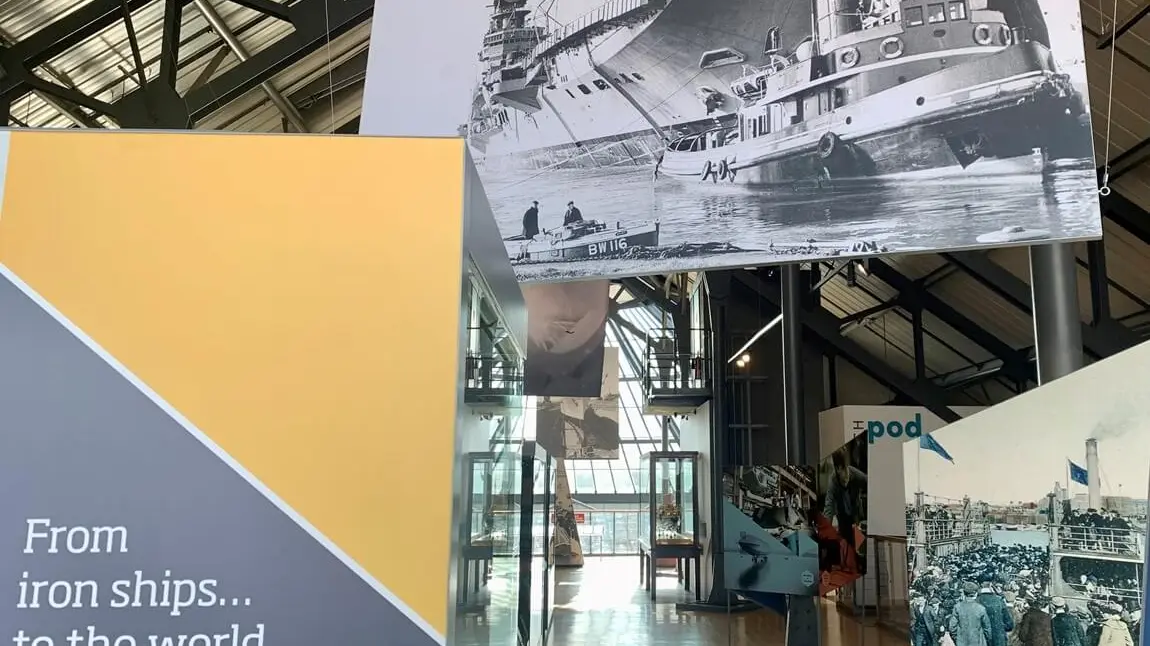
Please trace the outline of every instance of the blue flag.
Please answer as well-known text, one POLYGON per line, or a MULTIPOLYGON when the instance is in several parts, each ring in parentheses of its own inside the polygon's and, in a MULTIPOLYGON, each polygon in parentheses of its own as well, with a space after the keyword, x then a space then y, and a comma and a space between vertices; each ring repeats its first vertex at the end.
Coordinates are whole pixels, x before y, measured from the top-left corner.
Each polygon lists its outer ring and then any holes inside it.
POLYGON ((931 434, 925 434, 919 437, 919 444, 921 449, 933 452, 954 465, 954 459, 931 434))
POLYGON ((1088 486, 1088 470, 1068 460, 1069 464, 1070 480, 1083 485, 1088 486))

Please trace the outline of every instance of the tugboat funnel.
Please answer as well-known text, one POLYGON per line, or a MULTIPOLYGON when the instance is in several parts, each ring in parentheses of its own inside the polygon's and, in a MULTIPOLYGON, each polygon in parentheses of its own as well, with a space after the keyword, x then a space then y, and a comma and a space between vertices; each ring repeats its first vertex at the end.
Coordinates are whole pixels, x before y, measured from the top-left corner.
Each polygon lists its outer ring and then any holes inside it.
POLYGON ((1098 451, 1096 439, 1091 438, 1086 441, 1086 460, 1088 491, 1088 507, 1094 509, 1101 509, 1100 477, 1098 451))

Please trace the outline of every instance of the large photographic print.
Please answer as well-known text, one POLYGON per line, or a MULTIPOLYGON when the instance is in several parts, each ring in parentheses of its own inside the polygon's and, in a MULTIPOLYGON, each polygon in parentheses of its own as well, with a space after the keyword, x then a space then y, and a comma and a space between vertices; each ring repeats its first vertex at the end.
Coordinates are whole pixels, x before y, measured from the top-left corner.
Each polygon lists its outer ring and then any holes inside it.
MULTIPOLYGON (((457 65, 478 65, 471 97, 461 97, 459 131, 466 136, 518 275, 523 281, 560 280, 735 266, 847 255, 1014 244, 1101 236, 1078 4, 1059 0, 495 0, 470 52, 447 42, 433 57, 460 56, 457 65)), ((428 18, 426 39, 440 42, 455 26, 449 8, 428 18)), ((425 109, 417 96, 411 110, 425 109)))
POLYGON ((969 643, 962 635, 986 631, 986 644, 1139 644, 1145 592, 1144 566, 1147 525, 1147 489, 1150 476, 1150 394, 1145 385, 1150 377, 1150 346, 1144 344, 904 445, 908 558, 915 643, 935 643, 947 633, 957 646, 969 643))
POLYGON ((747 466, 726 469, 723 476, 724 569, 728 589, 755 598, 754 593, 813 595, 817 592, 818 574, 818 547, 812 536, 810 516, 816 497, 814 469, 800 466, 747 466))
POLYGON ((813 513, 814 531, 819 547, 820 580, 819 593, 825 595, 853 582, 865 574, 867 565, 867 531, 869 490, 868 481, 868 434, 860 434, 820 462, 817 472, 818 495, 813 513))

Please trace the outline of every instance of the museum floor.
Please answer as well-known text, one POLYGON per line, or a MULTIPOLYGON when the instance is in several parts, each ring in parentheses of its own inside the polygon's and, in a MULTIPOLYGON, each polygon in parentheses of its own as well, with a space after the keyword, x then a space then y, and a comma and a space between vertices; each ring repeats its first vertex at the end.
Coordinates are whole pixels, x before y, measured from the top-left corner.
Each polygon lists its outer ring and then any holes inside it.
MULTIPOLYGON (((681 612, 676 610, 676 602, 688 600, 688 595, 679 588, 673 573, 659 578, 657 601, 653 604, 638 582, 637 557, 588 558, 583 569, 558 569, 555 604, 549 646, 751 646, 782 646, 784 642, 784 622, 782 617, 768 611, 724 615, 681 612)), ((866 626, 847 614, 840 615, 834 603, 826 602, 822 604, 823 623, 821 643, 831 646, 906 646, 906 638, 872 626, 866 626)))

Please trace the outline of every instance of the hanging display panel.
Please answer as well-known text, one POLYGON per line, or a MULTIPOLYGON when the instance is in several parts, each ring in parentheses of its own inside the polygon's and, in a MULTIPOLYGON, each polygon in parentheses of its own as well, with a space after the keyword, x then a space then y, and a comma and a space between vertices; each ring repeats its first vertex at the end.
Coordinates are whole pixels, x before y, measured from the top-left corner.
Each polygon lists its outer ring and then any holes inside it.
MULTIPOLYGON (((1005 643, 1006 638, 1042 634, 1093 636, 1088 643, 1137 644, 1143 606, 1148 474, 1150 467, 1150 395, 1144 386, 1150 377, 1150 345, 1143 344, 904 444, 905 500, 912 613, 953 634, 984 615, 989 618, 990 644, 1005 643)), ((1055 644, 1077 643, 1056 638, 1055 644)))
POLYGON ((569 459, 617 459, 619 455, 619 417, 620 413, 619 388, 619 348, 605 348, 604 355, 601 396, 594 398, 540 398, 537 404, 536 419, 536 435, 538 443, 552 454, 569 459))
POLYGON ((757 601, 762 594, 815 595, 818 589, 819 553, 810 521, 817 497, 814 468, 794 466, 729 467, 723 474, 723 523, 725 579, 728 589, 757 601))
POLYGON ((520 280, 565 280, 765 264, 832 257, 1098 238, 1101 231, 1079 4, 1062 0, 642 0, 504 0, 465 6, 451 0, 428 0, 417 3, 377 2, 361 132, 368 134, 466 136, 520 280), (393 64, 435 41, 432 67, 393 64), (397 89, 419 101, 394 101, 397 89))
POLYGON ((551 397, 599 397, 603 391, 603 375, 606 328, 610 307, 609 281, 588 281, 548 285, 529 285, 522 289, 528 312, 528 337, 525 370, 525 391, 528 396, 551 397))

